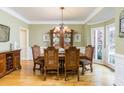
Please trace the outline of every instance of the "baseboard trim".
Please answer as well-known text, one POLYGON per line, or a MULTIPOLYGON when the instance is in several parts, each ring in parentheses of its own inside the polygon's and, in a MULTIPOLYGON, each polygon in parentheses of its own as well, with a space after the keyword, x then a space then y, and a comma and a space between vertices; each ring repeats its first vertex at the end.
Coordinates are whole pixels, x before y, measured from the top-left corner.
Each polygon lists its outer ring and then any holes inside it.
POLYGON ((96 64, 101 65, 106 67, 110 69, 110 70, 114 72, 116 70, 104 64, 97 63, 93 63, 96 64))
POLYGON ((124 58, 124 54, 122 54, 116 53, 115 55, 116 59, 115 62, 116 60, 115 67, 115 83, 113 83, 117 86, 123 86, 124 84, 124 79, 123 81, 124 75, 123 76, 124 70, 123 72, 124 64, 123 62, 124 58))

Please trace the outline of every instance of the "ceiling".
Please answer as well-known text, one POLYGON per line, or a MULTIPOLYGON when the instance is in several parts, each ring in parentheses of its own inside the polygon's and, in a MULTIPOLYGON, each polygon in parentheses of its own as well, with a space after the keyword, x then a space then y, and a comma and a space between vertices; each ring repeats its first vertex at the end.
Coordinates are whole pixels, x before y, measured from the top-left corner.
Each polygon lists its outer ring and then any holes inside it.
POLYGON ((115 17, 115 7, 106 7, 100 11, 99 10, 99 14, 98 12, 94 17, 91 17, 93 18, 86 23, 93 24, 98 23, 112 18, 115 17))
MULTIPOLYGON (((29 23, 60 23, 61 21, 61 12, 60 7, 14 7, 10 8, 10 9, 17 13, 24 18, 29 21, 31 22, 29 23)), ((88 16, 98 8, 94 7, 65 7, 63 11, 64 24, 65 23, 83 23, 88 16)))
MULTIPOLYGON (((60 24, 61 22, 61 15, 62 17, 60 7, 10 7, 8 8, 1 8, 1 9, 18 18, 28 23, 29 24, 60 24)), ((83 24, 91 21, 92 22, 97 19, 97 18, 93 20, 92 19, 98 15, 98 19, 103 18, 105 18, 100 16, 104 15, 103 13, 107 14, 104 16, 108 17, 108 15, 113 16, 109 14, 114 14, 109 12, 112 11, 112 10, 101 7, 64 7, 63 14, 64 24, 83 24), (102 12, 101 13, 101 14, 98 13, 102 12)))

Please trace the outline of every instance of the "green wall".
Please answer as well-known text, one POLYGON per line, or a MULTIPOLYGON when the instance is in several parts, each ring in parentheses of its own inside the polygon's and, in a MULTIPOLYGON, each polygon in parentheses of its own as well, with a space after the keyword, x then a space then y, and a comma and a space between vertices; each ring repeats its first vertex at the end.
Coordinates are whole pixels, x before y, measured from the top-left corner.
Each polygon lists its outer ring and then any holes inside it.
POLYGON ((91 44, 91 34, 90 29, 91 29, 89 25, 85 24, 84 27, 85 28, 84 33, 84 46, 86 46, 90 44, 91 44))
POLYGON ((120 54, 124 54, 124 38, 120 38, 119 35, 119 19, 120 13, 123 9, 124 11, 124 8, 116 8, 116 15, 115 19, 116 25, 116 53, 120 54))
MULTIPOLYGON (((12 43, 17 42, 17 43, 19 47, 19 31, 21 27, 28 28, 29 28, 29 45, 31 46, 35 44, 37 44, 43 47, 48 46, 48 42, 44 42, 42 36, 43 38, 43 34, 49 32, 49 30, 53 29, 53 28, 58 25, 53 24, 55 25, 47 24, 31 24, 29 25, 18 19, 0 10, 0 24, 6 25, 10 27, 11 31, 10 29, 10 41, 8 42, 0 42, 0 50, 8 50, 9 48, 9 44, 12 43)), ((123 8, 116 8, 116 16, 114 21, 114 18, 111 19, 107 21, 92 25, 84 24, 68 24, 67 26, 72 29, 77 33, 80 33, 81 35, 81 42, 73 42, 74 45, 80 47, 85 46, 89 44, 91 44, 91 29, 92 27, 96 28, 94 27, 99 27, 104 26, 105 28, 105 25, 113 23, 115 20, 116 26, 116 52, 119 53, 124 54, 124 47, 123 49, 124 43, 123 44, 124 38, 122 38, 118 37, 119 27, 119 20, 118 22, 119 18, 120 12, 123 8)))
POLYGON ((0 51, 7 50, 11 49, 10 48, 9 46, 11 42, 12 43, 14 44, 14 42, 16 42, 19 48, 19 41, 20 43, 19 36, 19 29, 22 27, 28 28, 28 25, 20 20, 4 12, 0 10, 0 24, 6 25, 10 27, 10 40, 7 42, 0 42, 0 51))
MULTIPOLYGON (((85 36, 86 34, 85 39, 85 45, 91 44, 91 28, 104 27, 104 30, 106 33, 105 29, 106 25, 107 25, 111 24, 115 22, 115 18, 111 18, 113 19, 110 19, 106 21, 99 23, 90 25, 86 24, 85 25, 85 36)), ((104 38, 106 39, 106 37, 104 38)), ((107 40, 105 40, 105 41, 106 41, 107 40)))
MULTIPOLYGON (((49 45, 48 42, 44 42, 42 36, 43 38, 43 34, 47 33, 56 26, 58 25, 43 24, 32 24, 30 25, 29 26, 29 31, 30 29, 29 33, 30 31, 29 36, 29 46, 33 46, 35 44, 39 45, 43 47, 45 47, 49 45)), ((81 35, 81 42, 73 42, 74 45, 80 47, 84 46, 84 25, 77 24, 77 25, 68 24, 67 26, 72 29, 73 29, 75 33, 80 33, 81 35)))

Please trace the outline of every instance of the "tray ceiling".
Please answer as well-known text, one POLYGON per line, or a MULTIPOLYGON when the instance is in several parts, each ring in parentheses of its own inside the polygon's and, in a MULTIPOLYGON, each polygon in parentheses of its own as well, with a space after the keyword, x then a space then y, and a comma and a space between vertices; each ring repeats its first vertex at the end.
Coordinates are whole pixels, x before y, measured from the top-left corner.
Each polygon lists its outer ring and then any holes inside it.
MULTIPOLYGON (((61 11, 59 7, 11 7, 10 9, 15 12, 19 15, 23 17, 23 18, 27 20, 31 23, 60 23, 61 21, 61 11)), ((84 23, 84 22, 92 13, 98 9, 99 8, 93 7, 65 7, 64 12, 63 10, 63 14, 64 22, 67 23, 84 23)))

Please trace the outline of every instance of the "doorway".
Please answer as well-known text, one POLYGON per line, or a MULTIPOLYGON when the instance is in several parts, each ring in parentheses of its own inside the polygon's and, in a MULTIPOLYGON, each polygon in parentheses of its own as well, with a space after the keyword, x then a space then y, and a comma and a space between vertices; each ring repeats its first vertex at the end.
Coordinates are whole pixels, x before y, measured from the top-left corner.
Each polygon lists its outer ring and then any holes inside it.
POLYGON ((95 47, 94 58, 94 62, 96 63, 103 64, 113 69, 114 69, 115 63, 115 27, 114 23, 112 24, 106 25, 104 29, 104 27, 92 28, 91 29, 91 45, 95 47))
POLYGON ((113 23, 114 24, 107 25, 106 28, 106 41, 107 55, 107 63, 110 67, 114 68, 115 64, 115 24, 113 23))
POLYGON ((95 28, 92 28, 91 31, 91 45, 96 48, 95 49, 94 52, 95 50, 94 55, 94 62, 98 63, 103 64, 104 56, 104 27, 99 27, 95 28))
POLYGON ((20 41, 21 55, 21 60, 27 60, 28 56, 28 29, 24 28, 21 28, 20 31, 20 41))

